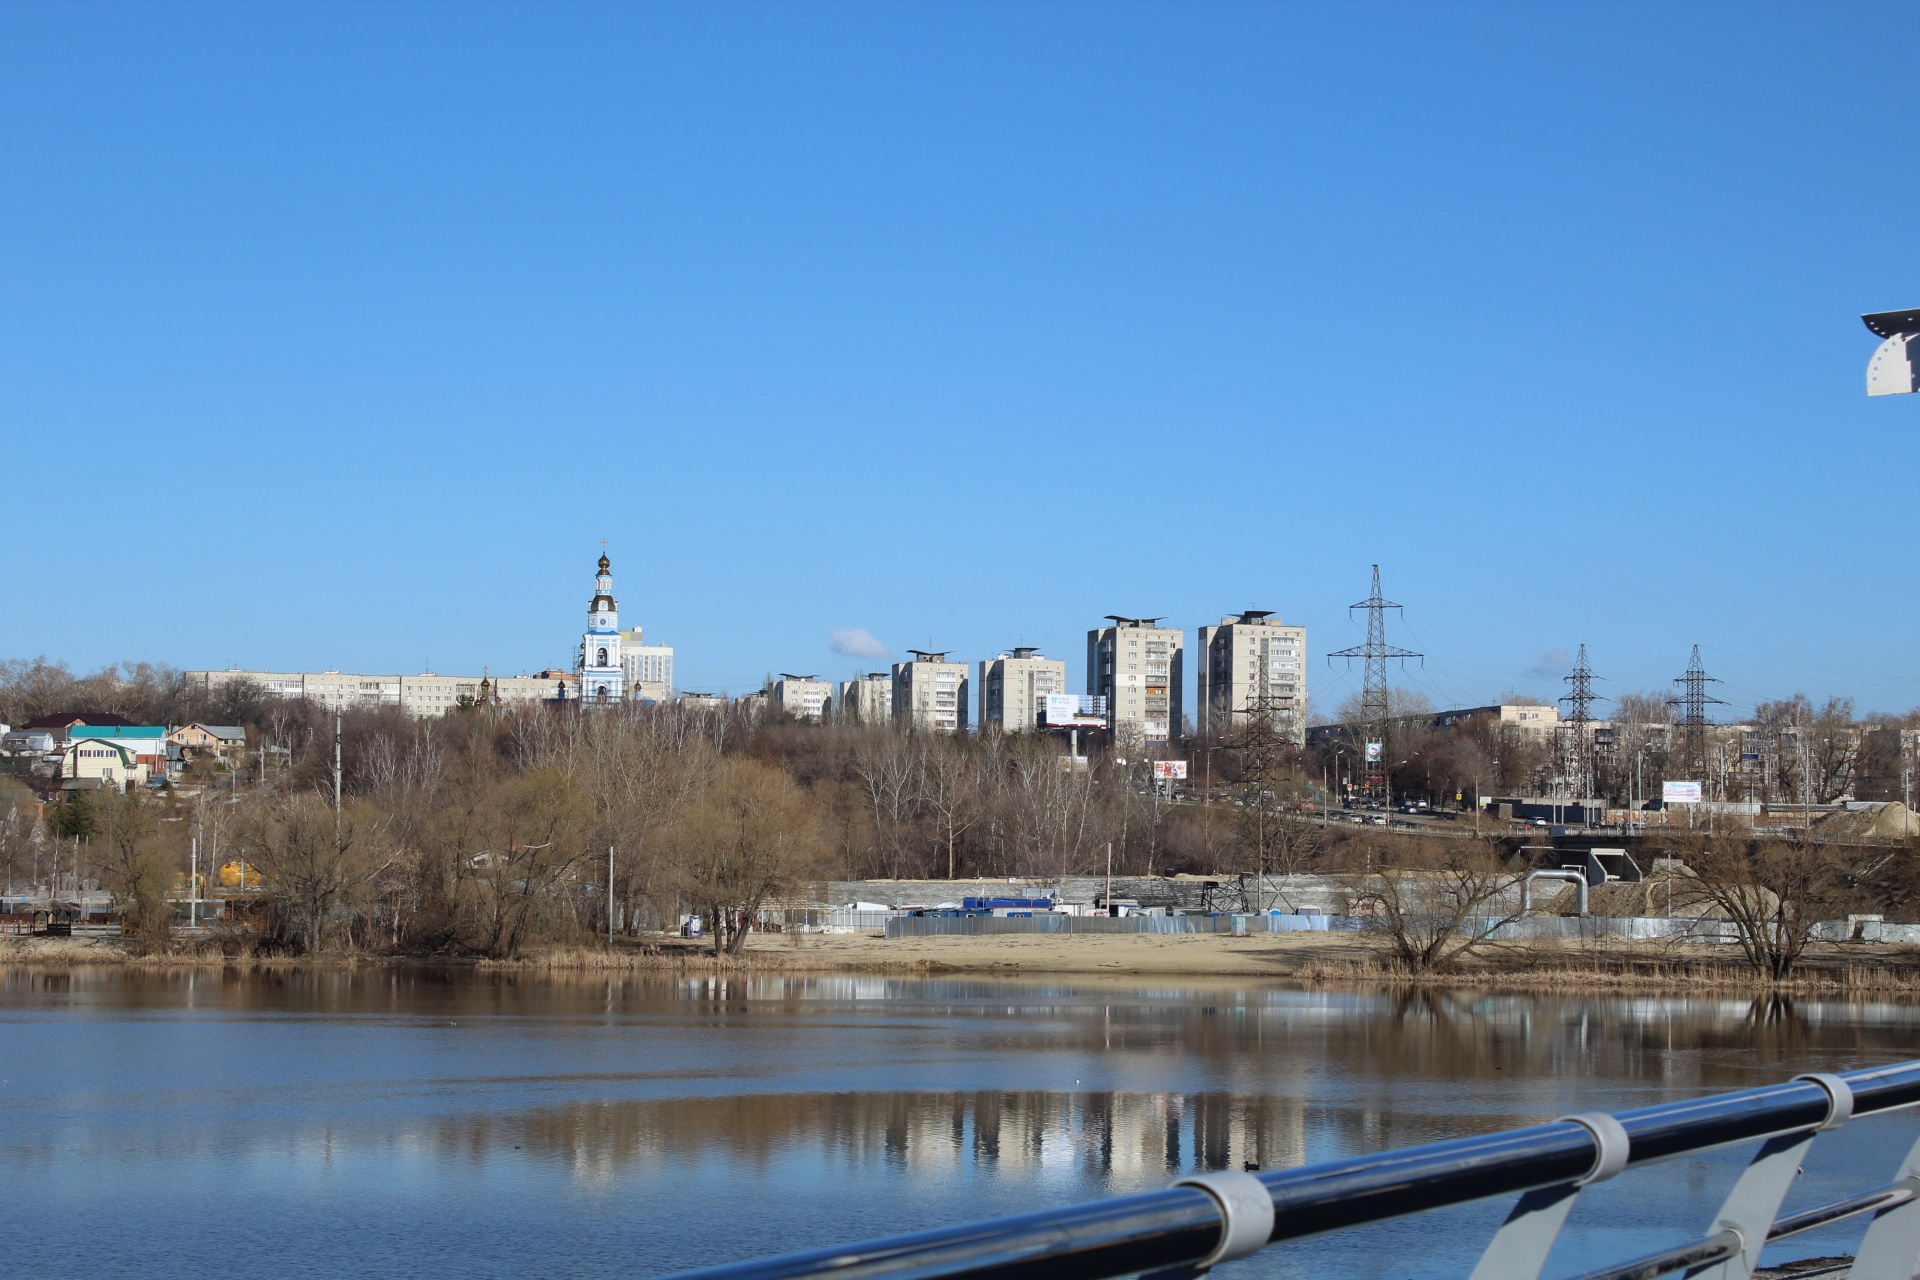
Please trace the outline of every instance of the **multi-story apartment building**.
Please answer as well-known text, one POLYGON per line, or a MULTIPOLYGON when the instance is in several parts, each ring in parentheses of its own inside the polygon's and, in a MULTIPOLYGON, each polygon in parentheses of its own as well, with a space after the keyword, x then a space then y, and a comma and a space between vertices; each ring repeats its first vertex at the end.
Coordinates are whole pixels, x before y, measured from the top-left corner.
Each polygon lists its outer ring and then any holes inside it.
POLYGON ((772 703, 774 708, 798 719, 818 722, 826 718, 830 710, 833 690, 832 685, 811 675, 796 675, 783 672, 781 678, 772 684, 772 703))
POLYGON ((840 684, 836 713, 841 721, 872 725, 890 724, 893 718, 893 680, 889 672, 873 672, 840 684))
POLYGON ((578 697, 578 675, 551 670, 524 676, 460 676, 423 673, 418 675, 347 673, 332 670, 308 673, 230 669, 222 671, 188 671, 184 678, 208 691, 240 679, 258 684, 267 695, 309 699, 328 709, 398 707, 419 718, 433 718, 484 698, 504 704, 568 700, 578 697))
POLYGON ((965 732, 968 726, 969 712, 968 665, 963 662, 949 662, 945 652, 909 650, 914 656, 911 661, 893 664, 893 714, 896 722, 918 728, 950 733, 965 732))
POLYGON ((1033 647, 1019 647, 979 663, 979 724, 983 730, 992 725, 1009 732, 1031 732, 1038 726, 1049 694, 1066 693, 1065 661, 1048 659, 1033 647))
POLYGON ((1181 629, 1160 627, 1156 618, 1130 618, 1108 615, 1113 625, 1088 631, 1087 693, 1106 700, 1109 729, 1117 742, 1165 743, 1177 740, 1184 734, 1184 633, 1181 629))
POLYGON ((673 698, 673 673, 674 649, 670 646, 648 646, 643 643, 643 628, 635 627, 621 633, 621 658, 626 678, 626 694, 629 700, 664 702, 673 698))
POLYGON ((1306 628, 1286 625, 1270 611, 1252 610, 1223 618, 1218 626, 1201 626, 1198 632, 1199 666, 1197 675, 1198 731, 1203 735, 1225 733, 1257 714, 1270 714, 1274 723, 1295 740, 1303 743, 1307 717, 1306 628))

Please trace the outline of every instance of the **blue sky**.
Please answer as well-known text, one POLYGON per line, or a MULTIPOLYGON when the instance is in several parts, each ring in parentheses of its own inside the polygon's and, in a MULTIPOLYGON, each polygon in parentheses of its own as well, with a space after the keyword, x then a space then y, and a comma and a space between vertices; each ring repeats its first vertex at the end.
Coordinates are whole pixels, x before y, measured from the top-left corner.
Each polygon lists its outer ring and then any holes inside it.
POLYGON ((1903 228, 1920 176, 1897 106, 1916 86, 1905 5, 245 4, 13 5, 0 9, 0 433, 11 495, 0 655, 285 668, 524 671, 568 660, 606 537, 625 617, 676 648, 683 687, 743 691, 778 670, 845 676, 863 663, 830 647, 836 629, 973 659, 1026 642, 1083 667, 1085 630, 1114 611, 1198 625, 1250 606, 1308 625, 1321 706, 1357 685, 1320 656, 1360 637, 1348 614, 1376 560, 1407 622, 1391 638, 1431 656, 1407 678, 1441 704, 1560 689, 1565 656, 1585 641, 1607 692, 1668 685, 1696 642, 1734 704, 1803 690, 1894 711, 1920 704, 1909 511, 1920 402, 1864 398, 1865 311, 1920 305, 1903 228))

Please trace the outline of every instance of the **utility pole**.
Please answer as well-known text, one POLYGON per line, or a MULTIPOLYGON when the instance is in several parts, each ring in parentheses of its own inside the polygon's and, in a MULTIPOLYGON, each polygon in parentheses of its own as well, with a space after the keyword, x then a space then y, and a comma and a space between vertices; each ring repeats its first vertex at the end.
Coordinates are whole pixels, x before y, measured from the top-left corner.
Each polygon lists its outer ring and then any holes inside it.
POLYGON ((1330 663, 1335 658, 1363 660, 1362 721, 1366 785, 1369 797, 1374 797, 1384 787, 1384 768, 1385 737, 1390 715, 1387 662, 1412 658, 1425 659, 1423 654, 1389 645, 1385 639, 1384 614, 1387 609, 1400 610, 1402 606, 1384 599, 1381 590, 1379 567, 1376 563, 1372 568, 1372 588, 1368 599, 1350 606, 1349 611, 1364 609, 1367 613, 1367 639, 1363 645, 1327 654, 1330 663))
POLYGON ((1687 767, 1694 780, 1706 781, 1708 773, 1706 754, 1706 708, 1710 705, 1727 705, 1724 701, 1709 695, 1706 690, 1707 684, 1721 681, 1706 674, 1701 661, 1700 648, 1697 644, 1693 646, 1688 669, 1672 682, 1683 687, 1679 700, 1682 710, 1681 728, 1687 767))
POLYGON ((1562 679, 1571 686, 1571 692, 1558 700, 1570 704, 1568 723, 1572 733, 1573 759, 1582 789, 1582 807, 1588 824, 1593 823, 1590 812, 1593 786, 1592 777, 1591 713, 1594 702, 1605 700, 1596 698, 1591 688, 1595 677, 1588 662, 1586 646, 1581 643, 1572 673, 1562 679))
POLYGON ((1106 885, 1104 901, 1108 916, 1111 917, 1115 915, 1112 896, 1112 841, 1106 843, 1106 885))
POLYGON ((198 871, 198 836, 194 836, 190 842, 190 930, 197 927, 198 871))
POLYGON ((607 904, 608 915, 607 938, 609 949, 613 947, 614 918, 614 845, 610 844, 608 851, 608 871, 607 904))
POLYGON ((342 771, 341 728, 341 711, 336 707, 334 740, 333 747, 333 778, 336 855, 340 852, 341 840, 342 771))

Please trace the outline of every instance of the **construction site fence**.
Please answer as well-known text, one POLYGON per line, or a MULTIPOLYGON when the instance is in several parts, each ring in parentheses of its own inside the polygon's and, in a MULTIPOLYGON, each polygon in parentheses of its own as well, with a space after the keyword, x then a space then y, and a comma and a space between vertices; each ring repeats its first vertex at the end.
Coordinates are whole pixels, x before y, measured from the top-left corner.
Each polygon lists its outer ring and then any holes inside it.
POLYGON ((1011 934, 1104 934, 1108 935, 1217 933, 1221 934, 1356 930, 1364 926, 1358 917, 1322 915, 1191 914, 1175 916, 1076 916, 1060 914, 1037 914, 1030 916, 987 917, 897 916, 884 923, 887 938, 942 936, 985 936, 1011 934))
POLYGON ((37 919, 31 914, 0 915, 0 936, 40 936, 115 937, 122 936, 123 926, 119 920, 49 921, 43 917, 37 919))
MULTIPOLYGON (((1247 934, 1307 931, 1363 931, 1385 927, 1379 917, 1275 914, 1094 917, 1053 914, 1005 917, 942 917, 901 915, 886 918, 867 928, 883 928, 888 938, 1038 934, 1247 934)), ((1468 919, 1458 930, 1501 942, 1540 939, 1586 940, 1629 939, 1735 944, 1741 939, 1734 920, 1682 917, 1569 917, 1531 916, 1519 919, 1499 918, 1468 919)), ((1818 923, 1811 932, 1814 940, 1920 944, 1920 924, 1838 920, 1818 923)))

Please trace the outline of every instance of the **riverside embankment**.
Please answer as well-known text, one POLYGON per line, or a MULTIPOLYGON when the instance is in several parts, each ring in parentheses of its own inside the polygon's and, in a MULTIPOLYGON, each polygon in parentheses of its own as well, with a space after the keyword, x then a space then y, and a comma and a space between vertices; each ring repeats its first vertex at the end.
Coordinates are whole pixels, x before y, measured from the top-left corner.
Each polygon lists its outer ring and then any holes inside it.
POLYGON ((544 947, 507 959, 367 954, 315 957, 223 953, 211 946, 140 955, 114 939, 0 939, 0 966, 31 969, 103 966, 258 970, 442 966, 500 972, 830 973, 916 975, 1135 977, 1178 979, 1262 979, 1299 985, 1362 983, 1538 991, 1579 989, 1670 990, 1696 988, 1920 996, 1920 948, 1882 944, 1814 944, 1793 979, 1772 984, 1745 964, 1734 945, 1619 939, 1579 942, 1545 940, 1491 945, 1440 971, 1414 974, 1395 964, 1386 939, 1379 934, 1298 932, 1244 937, 1210 934, 1075 935, 887 938, 873 934, 753 934, 739 956, 718 955, 698 940, 664 939, 638 944, 544 947))

